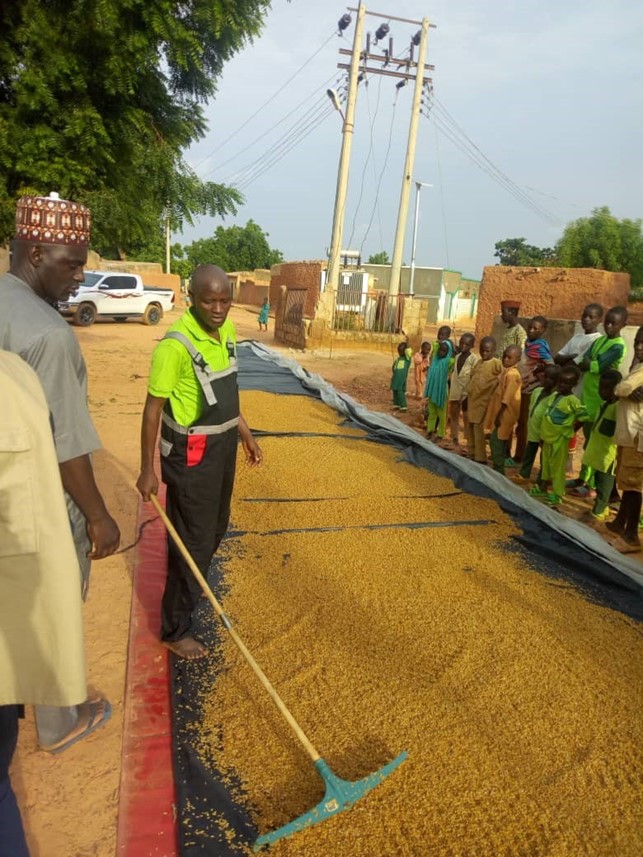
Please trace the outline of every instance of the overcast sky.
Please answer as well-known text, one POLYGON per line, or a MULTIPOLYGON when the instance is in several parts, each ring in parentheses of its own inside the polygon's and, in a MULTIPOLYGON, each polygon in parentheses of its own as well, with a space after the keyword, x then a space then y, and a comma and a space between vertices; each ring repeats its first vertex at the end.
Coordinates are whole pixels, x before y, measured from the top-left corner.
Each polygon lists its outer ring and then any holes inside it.
MULTIPOLYGON (((459 0, 373 0, 372 11, 420 20, 426 14, 438 28, 430 30, 428 62, 434 64, 433 85, 439 107, 420 122, 415 178, 434 185, 421 193, 417 264, 449 267, 478 278, 484 265, 494 264, 494 242, 509 237, 525 237, 530 244, 553 246, 568 221, 585 216, 596 206, 608 205, 616 216, 638 218, 643 214, 643 172, 641 168, 643 97, 643 5, 627 0, 495 0, 487 3, 459 0), (485 157, 548 214, 539 214, 507 192, 442 133, 447 121, 444 108, 485 157)), ((224 225, 254 220, 270 235, 270 245, 282 250, 287 259, 325 258, 330 239, 342 124, 339 113, 327 111, 326 89, 338 80, 339 47, 351 48, 355 20, 342 39, 332 33, 347 7, 324 0, 275 0, 261 36, 225 67, 215 100, 208 105, 209 133, 186 157, 201 177, 214 181, 239 182, 246 199, 236 218, 229 218, 224 225), (276 92, 309 60, 305 68, 274 98, 276 92), (299 145, 286 151, 300 137, 299 145)), ((375 76, 360 86, 343 245, 370 254, 383 249, 392 254, 412 97, 412 85, 396 93, 394 80, 375 76)), ((396 55, 404 54, 416 26, 390 21, 396 55)), ((176 239, 185 243, 210 235, 221 221, 205 218, 176 239)), ((409 213, 405 262, 410 262, 414 192, 409 213)), ((368 16, 366 29, 373 32, 381 21, 368 16)))

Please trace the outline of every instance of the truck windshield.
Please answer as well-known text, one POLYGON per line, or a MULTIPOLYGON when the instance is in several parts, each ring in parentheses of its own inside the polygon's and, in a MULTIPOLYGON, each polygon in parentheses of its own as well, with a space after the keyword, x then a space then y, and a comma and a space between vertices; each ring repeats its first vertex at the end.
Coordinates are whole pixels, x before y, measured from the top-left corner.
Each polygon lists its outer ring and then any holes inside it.
POLYGON ((101 279, 102 275, 90 273, 91 272, 85 272, 83 281, 82 286, 93 286, 101 279))

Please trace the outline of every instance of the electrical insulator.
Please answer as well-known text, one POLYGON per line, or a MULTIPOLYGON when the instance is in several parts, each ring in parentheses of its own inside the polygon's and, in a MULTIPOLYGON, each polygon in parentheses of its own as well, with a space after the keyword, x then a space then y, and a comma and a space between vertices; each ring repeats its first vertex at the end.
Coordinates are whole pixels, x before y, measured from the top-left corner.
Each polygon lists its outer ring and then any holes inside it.
POLYGON ((350 25, 352 21, 351 14, 346 13, 338 20, 338 26, 340 33, 347 29, 350 25))
POLYGON ((383 39, 388 35, 390 28, 387 23, 382 23, 378 28, 375 33, 375 37, 377 41, 381 41, 383 39))
POLYGON ((412 40, 412 44, 416 46, 419 46, 421 39, 422 35, 422 31, 420 30, 413 36, 412 40))

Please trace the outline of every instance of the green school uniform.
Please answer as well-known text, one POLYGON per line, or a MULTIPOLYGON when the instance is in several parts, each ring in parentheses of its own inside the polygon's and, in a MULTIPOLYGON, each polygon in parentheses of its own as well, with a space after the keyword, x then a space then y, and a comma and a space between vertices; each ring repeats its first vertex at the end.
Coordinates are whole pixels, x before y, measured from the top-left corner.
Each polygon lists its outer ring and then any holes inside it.
POLYGON ((541 424, 548 405, 555 394, 554 389, 547 393, 544 388, 537 389, 532 394, 530 403, 528 423, 528 434, 527 438, 528 442, 539 443, 541 439, 541 424))
POLYGON ((573 437, 575 424, 587 420, 587 412, 582 402, 574 394, 564 395, 557 393, 548 401, 541 423, 541 437, 543 444, 541 463, 543 481, 552 483, 552 492, 561 498, 565 492, 565 474, 569 440, 573 437))
POLYGON ((617 401, 612 403, 604 402, 593 425, 591 435, 583 456, 582 463, 601 473, 608 473, 612 470, 616 457, 617 446, 613 439, 616 427, 616 417, 617 401))
POLYGON ((392 368, 392 375, 390 384, 390 388, 393 392, 393 402, 394 406, 405 410, 407 408, 406 393, 408 374, 411 363, 412 353, 412 349, 406 349, 404 357, 397 357, 393 363, 392 368))
POLYGON ((584 376, 582 395, 582 400, 588 414, 588 421, 594 423, 603 402, 598 391, 600 375, 608 368, 619 369, 624 359, 626 344, 622 337, 616 337, 611 339, 604 335, 594 341, 585 355, 585 359, 589 361, 589 369, 584 376))

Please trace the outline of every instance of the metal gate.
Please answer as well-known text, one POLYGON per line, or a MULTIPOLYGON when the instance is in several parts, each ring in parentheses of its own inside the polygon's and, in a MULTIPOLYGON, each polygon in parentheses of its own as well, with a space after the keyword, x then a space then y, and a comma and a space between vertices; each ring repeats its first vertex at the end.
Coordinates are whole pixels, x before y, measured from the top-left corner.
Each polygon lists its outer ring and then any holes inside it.
POLYGON ((276 339, 293 347, 305 349, 306 345, 306 328, 304 317, 307 295, 307 289, 288 289, 286 293, 283 316, 278 320, 275 330, 276 339))
POLYGON ((307 293, 307 289, 288 289, 286 297, 286 301, 284 313, 284 324, 292 324, 300 327, 303 320, 307 293))

